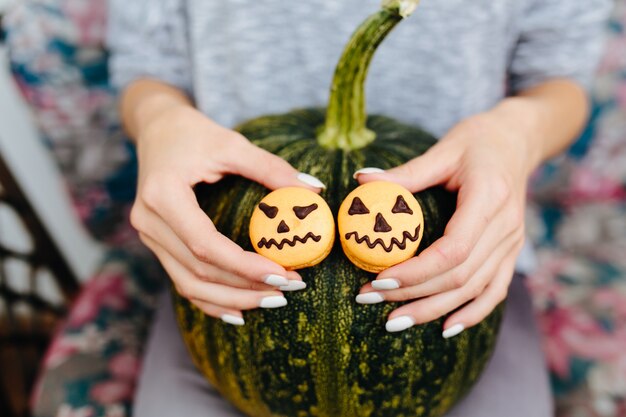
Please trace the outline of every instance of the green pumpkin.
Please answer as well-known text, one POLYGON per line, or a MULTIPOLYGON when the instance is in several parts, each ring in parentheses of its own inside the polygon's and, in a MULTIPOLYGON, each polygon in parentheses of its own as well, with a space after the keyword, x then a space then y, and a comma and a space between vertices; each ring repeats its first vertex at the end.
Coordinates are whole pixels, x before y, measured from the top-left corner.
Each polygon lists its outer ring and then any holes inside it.
MULTIPOLYGON (((299 271, 308 286, 307 290, 284 294, 290 304, 280 309, 260 309, 244 312, 246 324, 239 328, 205 315, 173 291, 180 330, 196 365, 227 400, 251 417, 423 417, 440 417, 465 395, 480 375, 493 350, 502 316, 502 305, 480 324, 451 339, 441 337, 444 318, 397 333, 388 333, 385 328, 388 314, 401 304, 358 305, 354 300, 360 288, 376 276, 357 268, 347 260, 337 239, 331 254, 319 265, 299 271)), ((435 138, 418 128, 402 124, 383 116, 366 116, 363 88, 368 66, 376 48, 388 33, 417 2, 413 0, 385 0, 381 10, 366 20, 354 34, 337 66, 328 109, 308 109, 254 119, 240 126, 238 130, 255 144, 285 159, 300 171, 314 175, 328 186, 321 194, 335 215, 344 197, 359 184, 351 176, 359 168, 373 166, 385 169, 399 165, 423 153, 435 142, 435 138)), ((220 231, 247 250, 253 251, 248 235, 249 220, 253 210, 268 190, 257 184, 239 177, 228 177, 217 184, 197 186, 198 201, 220 231)), ((455 208, 456 196, 438 187, 415 194, 424 211, 425 231, 418 253, 440 237, 455 208)))

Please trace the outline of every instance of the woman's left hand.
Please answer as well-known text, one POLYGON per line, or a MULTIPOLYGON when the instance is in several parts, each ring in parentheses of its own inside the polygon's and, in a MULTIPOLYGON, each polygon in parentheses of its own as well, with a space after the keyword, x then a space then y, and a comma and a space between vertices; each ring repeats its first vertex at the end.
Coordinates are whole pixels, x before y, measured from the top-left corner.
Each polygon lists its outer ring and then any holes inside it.
POLYGON ((514 271, 515 262, 524 242, 524 214, 526 189, 529 176, 538 163, 540 153, 530 146, 531 141, 521 132, 511 128, 508 117, 494 109, 465 120, 452 129, 444 138, 423 155, 384 173, 358 174, 359 183, 381 180, 396 182, 415 192, 441 183, 448 190, 458 192, 457 208, 446 228, 443 236, 416 257, 381 272, 375 281, 363 287, 357 301, 363 303, 416 300, 392 312, 386 326, 388 331, 402 331, 414 325, 432 321, 463 306, 445 321, 443 337, 451 337, 480 322, 506 297, 514 271), (380 295, 362 296, 373 291, 380 295))

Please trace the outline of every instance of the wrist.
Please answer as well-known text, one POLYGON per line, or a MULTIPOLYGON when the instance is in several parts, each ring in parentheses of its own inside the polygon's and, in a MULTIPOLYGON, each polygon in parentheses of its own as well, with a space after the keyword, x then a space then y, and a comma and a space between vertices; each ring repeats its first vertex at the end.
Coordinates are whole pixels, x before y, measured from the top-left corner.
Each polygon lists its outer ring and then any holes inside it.
POLYGON ((524 155, 529 176, 544 160, 546 153, 544 147, 545 138, 542 131, 542 117, 541 110, 536 102, 523 97, 510 97, 502 101, 488 113, 494 117, 510 132, 515 132, 513 136, 517 142, 516 144, 524 155))
POLYGON ((121 101, 121 112, 125 127, 130 137, 136 141, 143 136, 143 132, 151 125, 167 113, 175 112, 179 110, 188 110, 193 109, 193 105, 187 96, 181 91, 173 87, 155 80, 141 79, 130 84, 123 93, 121 101))

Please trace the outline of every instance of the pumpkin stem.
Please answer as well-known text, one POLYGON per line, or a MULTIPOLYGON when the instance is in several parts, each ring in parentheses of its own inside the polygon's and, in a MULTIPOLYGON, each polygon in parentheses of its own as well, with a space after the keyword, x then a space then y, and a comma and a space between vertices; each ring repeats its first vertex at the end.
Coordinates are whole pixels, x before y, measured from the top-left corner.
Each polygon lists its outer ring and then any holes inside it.
POLYGON ((336 68, 331 88, 330 98, 325 122, 318 134, 318 143, 323 147, 332 149, 355 150, 366 146, 375 140, 376 134, 366 127, 367 116, 365 102, 365 81, 371 60, 377 48, 399 21, 411 14, 420 0, 383 0, 381 10, 367 18, 355 31, 345 48, 336 68))

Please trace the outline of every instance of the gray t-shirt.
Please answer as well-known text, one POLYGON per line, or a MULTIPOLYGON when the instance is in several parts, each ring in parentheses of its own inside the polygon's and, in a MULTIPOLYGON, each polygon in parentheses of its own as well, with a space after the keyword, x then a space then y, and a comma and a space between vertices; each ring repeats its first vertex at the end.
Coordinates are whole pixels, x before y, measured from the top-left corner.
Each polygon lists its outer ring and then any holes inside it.
MULTIPOLYGON (((122 86, 140 76, 154 77, 184 89, 194 98, 199 109, 221 124, 228 126, 262 114, 281 113, 297 107, 325 106, 334 66, 350 34, 364 18, 379 8, 379 0, 109 0, 109 21, 108 44, 112 52, 110 67, 114 84, 122 86)), ((408 123, 419 124, 439 137, 461 119, 492 107, 507 94, 532 86, 552 77, 568 77, 588 85, 602 47, 602 24, 612 4, 610 0, 423 0, 412 17, 401 23, 380 48, 373 62, 367 87, 369 112, 389 115, 408 123)))

